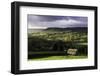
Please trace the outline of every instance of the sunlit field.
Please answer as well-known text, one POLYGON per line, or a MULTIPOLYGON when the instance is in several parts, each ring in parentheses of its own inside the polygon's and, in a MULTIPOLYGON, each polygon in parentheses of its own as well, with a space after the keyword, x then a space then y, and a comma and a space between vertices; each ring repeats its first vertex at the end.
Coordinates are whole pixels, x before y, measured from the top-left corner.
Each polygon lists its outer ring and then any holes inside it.
POLYGON ((55 60, 70 59, 83 59, 88 58, 88 49, 87 42, 88 44, 87 37, 87 28, 48 28, 44 30, 39 30, 38 28, 38 31, 37 31, 33 29, 28 29, 28 60, 55 60))
POLYGON ((36 58, 28 59, 31 60, 57 60, 70 59, 84 59, 88 57, 86 56, 49 56, 47 57, 36 58))

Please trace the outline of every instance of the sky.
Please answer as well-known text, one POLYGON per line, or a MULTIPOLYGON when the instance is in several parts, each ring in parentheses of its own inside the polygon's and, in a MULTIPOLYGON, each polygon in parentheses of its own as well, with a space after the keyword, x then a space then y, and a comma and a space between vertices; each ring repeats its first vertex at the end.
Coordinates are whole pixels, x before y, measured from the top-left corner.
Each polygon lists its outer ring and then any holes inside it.
POLYGON ((28 14, 27 17, 28 25, 28 29, 43 29, 56 27, 58 28, 62 28, 77 27, 87 27, 88 23, 88 18, 87 17, 75 16, 60 16, 46 15, 36 15, 28 14))

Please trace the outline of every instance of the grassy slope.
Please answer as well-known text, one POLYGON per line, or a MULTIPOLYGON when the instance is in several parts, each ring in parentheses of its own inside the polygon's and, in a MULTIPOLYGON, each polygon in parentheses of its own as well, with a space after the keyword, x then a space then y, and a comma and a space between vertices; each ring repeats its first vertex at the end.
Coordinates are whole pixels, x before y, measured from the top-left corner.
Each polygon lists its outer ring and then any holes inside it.
MULTIPOLYGON (((66 28, 64 31, 64 28, 62 32, 60 28, 59 30, 57 29, 51 29, 41 32, 36 32, 32 33, 29 37, 31 42, 31 39, 33 39, 33 42, 31 43, 36 43, 34 44, 39 43, 39 45, 41 45, 42 48, 41 48, 39 47, 40 50, 39 51, 44 48, 42 47, 45 47, 45 45, 50 45, 49 41, 50 43, 50 40, 53 41, 61 40, 65 42, 69 41, 73 42, 71 41, 76 41, 81 42, 81 41, 85 43, 80 43, 77 45, 87 45, 87 33, 85 29, 84 31, 82 27, 81 31, 80 29, 75 30, 77 29, 73 30, 75 31, 71 30, 71 29, 66 31, 66 28), (42 41, 41 40, 41 38, 43 40, 45 41, 42 41), (40 40, 39 42, 39 38, 40 40), (48 40, 48 44, 47 43, 48 40), (33 38, 30 38, 31 37, 33 38), (41 41, 41 44, 40 42, 41 41)), ((71 59, 83 59, 88 57, 86 56, 47 56, 49 57, 45 57, 35 58, 34 57, 31 59, 28 60, 56 60, 71 59)), ((38 52, 34 52, 31 48, 32 51, 29 51, 28 53, 29 55, 32 54, 30 55, 35 54, 39 54, 37 53, 42 54, 46 53, 44 54, 49 53, 47 52, 42 52, 44 51, 38 52)), ((57 52, 49 52, 50 53, 48 54, 55 53, 57 52)), ((34 47, 35 49, 35 46, 34 47)))
POLYGON ((84 59, 88 57, 86 56, 48 56, 50 57, 38 58, 33 59, 35 58, 31 59, 28 60, 57 60, 70 59, 84 59))

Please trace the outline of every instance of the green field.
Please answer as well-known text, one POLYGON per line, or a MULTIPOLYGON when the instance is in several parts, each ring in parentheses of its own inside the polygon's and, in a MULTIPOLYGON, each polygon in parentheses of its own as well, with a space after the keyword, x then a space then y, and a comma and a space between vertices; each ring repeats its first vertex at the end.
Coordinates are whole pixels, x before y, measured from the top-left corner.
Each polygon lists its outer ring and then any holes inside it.
POLYGON ((86 56, 50 56, 42 58, 38 58, 28 59, 31 60, 58 60, 71 59, 83 59, 88 57, 86 56))
POLYGON ((37 32, 32 32, 32 29, 30 34, 29 32, 28 35, 28 59, 31 60, 57 60, 61 59, 59 60, 64 59, 83 59, 89 57, 87 56, 88 54, 88 47, 87 43, 88 43, 87 39, 88 41, 87 36, 87 28, 79 28, 67 29, 55 28, 52 28, 44 30, 37 32), (70 49, 77 49, 78 51, 75 55, 71 55, 67 54, 67 51, 70 49))

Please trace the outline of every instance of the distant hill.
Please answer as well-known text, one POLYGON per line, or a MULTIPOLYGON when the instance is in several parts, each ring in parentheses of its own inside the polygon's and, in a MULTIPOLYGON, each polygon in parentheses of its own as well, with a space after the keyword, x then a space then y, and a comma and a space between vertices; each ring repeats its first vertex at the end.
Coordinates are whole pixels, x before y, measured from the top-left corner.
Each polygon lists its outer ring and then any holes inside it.
POLYGON ((88 28, 86 27, 76 27, 64 28, 60 28, 54 27, 56 28, 48 28, 44 30, 47 31, 47 30, 50 31, 69 31, 67 30, 74 31, 87 31, 88 28))
POLYGON ((41 29, 28 29, 28 33, 36 32, 49 31, 82 31, 87 32, 87 29, 89 28, 85 27, 74 27, 64 28, 52 27, 54 28, 41 29))

